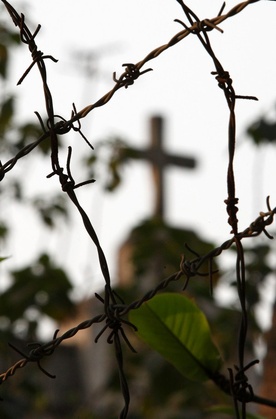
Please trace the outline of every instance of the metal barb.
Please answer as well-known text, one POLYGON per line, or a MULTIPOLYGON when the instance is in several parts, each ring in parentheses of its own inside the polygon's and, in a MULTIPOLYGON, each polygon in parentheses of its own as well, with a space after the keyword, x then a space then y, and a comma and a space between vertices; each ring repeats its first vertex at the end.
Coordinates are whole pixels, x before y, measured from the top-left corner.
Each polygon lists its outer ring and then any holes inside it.
POLYGON ((140 77, 140 75, 144 74, 150 71, 152 71, 152 69, 147 69, 141 72, 137 65, 136 65, 132 63, 125 63, 127 64, 122 64, 123 67, 126 67, 125 72, 121 75, 119 79, 117 79, 116 74, 116 72, 113 73, 113 80, 117 83, 118 87, 122 87, 128 88, 129 86, 134 84, 134 81, 140 77))

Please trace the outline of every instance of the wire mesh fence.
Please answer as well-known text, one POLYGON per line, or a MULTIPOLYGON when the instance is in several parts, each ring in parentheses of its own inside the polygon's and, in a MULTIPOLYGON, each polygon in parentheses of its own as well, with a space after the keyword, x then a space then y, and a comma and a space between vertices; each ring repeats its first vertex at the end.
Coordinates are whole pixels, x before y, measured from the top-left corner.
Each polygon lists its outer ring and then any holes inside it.
POLYGON ((6 0, 2 1, 14 24, 18 27, 21 42, 28 47, 33 60, 18 82, 22 83, 36 65, 41 77, 47 115, 46 121, 36 112, 41 128, 41 136, 30 144, 24 147, 9 161, 0 163, 0 179, 5 183, 5 178, 22 157, 26 157, 42 142, 49 138, 51 146, 50 156, 52 171, 47 177, 57 177, 62 190, 67 195, 82 219, 84 228, 97 249, 99 263, 104 283, 104 291, 103 296, 96 294, 97 299, 102 303, 102 311, 95 317, 83 321, 60 336, 57 330, 51 341, 41 344, 36 342, 29 344, 29 353, 23 353, 13 345, 10 346, 23 357, 0 375, 2 385, 9 378, 15 375, 18 370, 25 367, 30 363, 35 363, 42 372, 51 378, 55 377, 44 369, 42 364, 45 357, 54 356, 54 350, 66 340, 71 338, 84 329, 90 328, 94 323, 102 324, 102 329, 95 339, 96 343, 103 335, 107 335, 107 343, 113 345, 117 363, 123 401, 124 405, 119 418, 127 418, 131 396, 124 364, 122 342, 132 351, 136 352, 128 337, 128 330, 137 328, 126 318, 129 312, 138 308, 145 302, 150 300, 159 292, 165 289, 173 282, 179 284, 179 290, 186 290, 192 277, 200 275, 208 275, 212 290, 213 264, 214 259, 231 247, 236 250, 236 277, 240 311, 240 330, 237 344, 238 352, 237 364, 233 367, 228 368, 229 373, 228 377, 218 373, 209 375, 210 379, 233 399, 236 418, 246 418, 247 404, 253 402, 276 407, 276 402, 264 399, 256 395, 247 375, 249 369, 258 362, 257 358, 245 363, 245 351, 248 327, 248 314, 246 302, 246 291, 245 264, 243 243, 244 239, 253 238, 263 233, 271 240, 272 236, 266 230, 273 222, 276 208, 271 209, 269 199, 267 197, 266 208, 244 231, 239 231, 238 218, 238 200, 235 189, 235 172, 234 163, 236 139, 236 113, 235 106, 237 100, 258 100, 253 96, 236 94, 233 81, 229 73, 223 66, 213 49, 209 35, 214 29, 222 32, 221 23, 240 13, 246 8, 260 0, 253 0, 240 3, 224 14, 225 2, 222 6, 217 16, 211 19, 200 20, 194 11, 189 8, 182 0, 175 0, 180 4, 186 23, 180 19, 175 20, 183 28, 168 43, 153 50, 143 59, 137 63, 123 63, 124 70, 120 76, 113 74, 114 87, 96 102, 78 111, 74 104, 70 120, 55 113, 54 105, 50 87, 47 80, 46 60, 57 61, 50 55, 45 55, 39 50, 36 41, 41 25, 32 33, 29 29, 24 15, 19 13, 6 0), (67 160, 64 165, 60 162, 58 136, 65 135, 73 130, 79 133, 90 148, 94 149, 81 130, 81 120, 96 108, 103 106, 110 101, 115 93, 123 87, 127 89, 137 82, 140 76, 144 76, 153 69, 144 66, 170 48, 190 36, 196 36, 215 66, 212 72, 224 96, 229 111, 228 132, 228 154, 227 187, 228 195, 225 201, 229 224, 231 228, 231 238, 202 257, 196 253, 196 249, 191 249, 196 256, 188 261, 183 255, 180 259, 180 266, 174 274, 162 280, 155 288, 148 290, 140 300, 125 302, 112 287, 108 264, 99 239, 91 221, 78 199, 76 189, 94 182, 92 178, 76 184, 71 168, 72 148, 68 147, 67 160), (207 274, 201 272, 201 267, 207 260, 209 264, 209 270, 207 274))

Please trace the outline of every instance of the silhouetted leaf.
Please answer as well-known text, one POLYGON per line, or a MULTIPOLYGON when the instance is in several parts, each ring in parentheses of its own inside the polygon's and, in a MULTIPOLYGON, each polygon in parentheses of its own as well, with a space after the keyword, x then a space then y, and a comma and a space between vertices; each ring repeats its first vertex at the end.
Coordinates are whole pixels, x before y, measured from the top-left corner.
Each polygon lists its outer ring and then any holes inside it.
POLYGON ((60 219, 59 217, 62 216, 67 219, 68 213, 65 197, 59 194, 59 195, 52 197, 51 199, 47 198, 36 198, 33 200, 33 204, 38 211, 40 216, 42 220, 48 227, 53 228, 59 223, 60 219))
POLYGON ((2 222, 0 222, 0 239, 5 239, 7 236, 9 230, 7 226, 7 225, 2 222))
POLYGON ((260 119, 247 128, 247 133, 252 139, 255 144, 268 143, 272 143, 276 142, 276 122, 271 123, 262 118, 260 118, 260 119))
MULTIPOLYGON (((38 123, 32 123, 28 122, 30 123, 25 123, 25 124, 18 127, 18 136, 19 140, 15 145, 18 149, 19 150, 31 142, 32 142, 38 139, 42 134, 42 129, 38 123)), ((43 154, 47 154, 50 148, 50 145, 49 140, 45 139, 45 141, 42 141, 37 147, 38 150, 42 151, 43 154)))
POLYGON ((7 48, 2 44, 0 44, 0 75, 4 78, 6 78, 7 68, 8 57, 7 48))
POLYGON ((2 133, 3 134, 9 126, 11 122, 13 116, 14 110, 14 98, 12 97, 7 98, 2 104, 0 112, 0 133, 2 133))
MULTIPOLYGON (((8 51, 9 51, 10 47, 15 46, 13 45, 18 45, 20 41, 20 37, 18 32, 14 32, 7 28, 5 26, 1 21, 0 24, 0 74, 4 79, 7 78, 7 71, 9 55, 8 51)), ((3 9, 1 7, 0 14, 3 9)))

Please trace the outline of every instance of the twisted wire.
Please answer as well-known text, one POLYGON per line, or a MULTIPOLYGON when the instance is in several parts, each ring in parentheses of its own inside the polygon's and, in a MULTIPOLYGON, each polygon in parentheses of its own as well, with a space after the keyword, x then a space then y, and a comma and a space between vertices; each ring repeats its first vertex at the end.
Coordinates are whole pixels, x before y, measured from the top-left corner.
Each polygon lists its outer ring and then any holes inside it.
MULTIPOLYGON (((194 22, 191 21, 191 26, 186 28, 175 35, 171 39, 168 43, 156 48, 149 53, 140 61, 135 64, 132 63, 124 64, 125 70, 118 79, 115 72, 113 74, 113 79, 115 83, 114 87, 94 103, 86 106, 81 110, 73 114, 69 120, 63 120, 63 127, 65 131, 72 126, 73 123, 87 116, 95 108, 103 106, 108 103, 116 92, 123 87, 128 88, 137 78, 153 69, 148 69, 140 71, 145 64, 151 60, 156 58, 168 49, 184 39, 190 34, 209 31, 215 29, 223 31, 216 26, 229 18, 235 16, 252 3, 258 2, 260 0, 252 0, 243 2, 235 6, 227 13, 223 15, 219 15, 211 19, 198 20, 194 22)), ((11 16, 16 26, 21 26, 23 17, 20 17, 13 7, 5 0, 1 0, 5 5, 11 16)), ((55 61, 52 56, 36 55, 34 63, 38 63, 40 70, 43 76, 45 69, 43 59, 51 57, 55 61)), ((13 167, 20 157, 24 157, 20 154, 14 157, 15 161, 0 167, 0 175, 4 172, 7 166, 13 167)), ((51 114, 51 99, 50 92, 45 85, 44 88, 47 97, 46 104, 51 114)), ((27 36, 31 40, 33 50, 36 51, 37 47, 33 45, 35 37, 39 29, 32 36, 27 29, 27 36)), ((24 79, 30 70, 30 67, 26 73, 21 77, 20 82, 24 79)), ((49 130, 41 140, 50 136, 49 130)), ((24 33, 23 39, 28 39, 24 33)), ((253 98, 245 96, 242 98, 253 98)), ((24 24, 22 29, 25 29, 24 24)), ((236 98, 241 97, 237 95, 236 98)))
MULTIPOLYGON (((39 344, 36 348, 31 350, 24 358, 18 361, 5 372, 0 375, 0 383, 6 381, 7 379, 15 374, 17 370, 22 368, 31 362, 36 363, 40 362, 45 356, 51 355, 54 351, 64 340, 69 339, 75 336, 79 331, 84 329, 89 328, 95 323, 102 322, 106 317, 105 313, 97 316, 92 319, 83 321, 75 327, 70 329, 60 336, 56 338, 58 330, 56 331, 52 340, 43 344, 39 344)), ((45 369, 43 372, 45 373, 45 369)))

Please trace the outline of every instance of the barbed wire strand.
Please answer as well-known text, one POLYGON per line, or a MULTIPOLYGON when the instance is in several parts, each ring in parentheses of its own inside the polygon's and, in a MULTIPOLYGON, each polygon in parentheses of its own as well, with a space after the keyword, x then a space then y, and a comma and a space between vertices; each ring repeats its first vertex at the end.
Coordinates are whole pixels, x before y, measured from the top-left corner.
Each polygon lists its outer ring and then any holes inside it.
MULTIPOLYGON (((228 222, 231 226, 235 239, 236 251, 236 271, 237 287, 242 314, 241 316, 239 342, 238 346, 239 366, 238 371, 240 375, 236 374, 235 377, 231 374, 232 391, 236 417, 239 418, 238 394, 240 395, 242 390, 245 397, 249 385, 247 378, 244 373, 244 352, 248 326, 247 321, 245 282, 245 274, 244 253, 240 238, 237 237, 238 231, 237 207, 238 199, 235 195, 235 180, 233 163, 234 162, 236 135, 236 129, 235 106, 236 96, 230 76, 228 72, 224 70, 220 62, 215 55, 210 43, 207 32, 203 30, 201 32, 197 31, 195 33, 207 52, 211 57, 217 70, 211 73, 216 75, 219 87, 223 90, 228 105, 229 111, 228 148, 229 158, 227 177, 228 197, 225 201, 229 217, 228 222), (236 386, 238 376, 240 385, 236 386), (241 373, 243 379, 241 380, 241 373)), ((186 15, 194 18, 199 26, 201 23, 197 16, 188 9, 181 0, 179 1, 186 15)), ((246 405, 247 399, 242 396, 242 418, 245 419, 246 415, 246 405)))
POLYGON ((201 22, 197 15, 181 0, 176 0, 181 6, 190 24, 196 23, 197 27, 193 32, 196 35, 203 46, 212 59, 216 69, 212 74, 216 75, 219 87, 223 90, 229 110, 228 139, 228 159, 227 182, 228 196, 225 202, 227 206, 228 222, 232 228, 232 232, 234 235, 234 241, 236 248, 236 272, 237 288, 241 310, 240 333, 239 332, 238 351, 239 365, 235 376, 230 368, 230 381, 232 384, 232 391, 236 417, 240 418, 238 400, 241 401, 241 414, 243 419, 246 419, 246 404, 248 400, 247 390, 253 391, 244 372, 248 367, 244 365, 244 355, 248 325, 248 320, 246 302, 246 288, 245 271, 244 252, 240 237, 238 235, 238 221, 237 217, 238 207, 238 199, 235 195, 234 154, 235 156, 236 132, 236 123, 235 110, 236 96, 232 81, 228 71, 225 71, 222 65, 216 56, 211 46, 207 31, 210 27, 208 21, 201 22))

